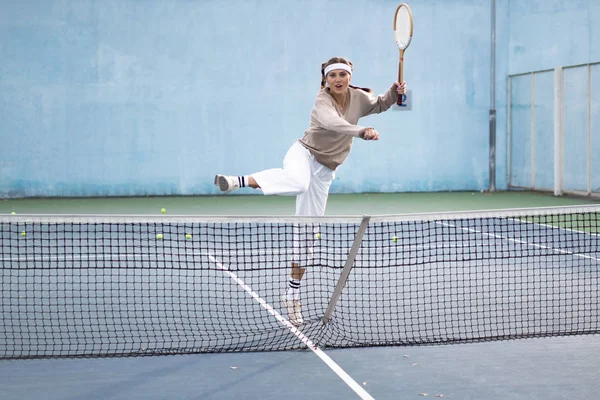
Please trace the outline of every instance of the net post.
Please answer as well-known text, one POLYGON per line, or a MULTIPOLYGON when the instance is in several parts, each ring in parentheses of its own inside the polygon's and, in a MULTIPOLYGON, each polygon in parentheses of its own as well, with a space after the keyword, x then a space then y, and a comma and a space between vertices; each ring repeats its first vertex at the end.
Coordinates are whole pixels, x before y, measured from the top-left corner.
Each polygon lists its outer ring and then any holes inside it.
POLYGON ((564 171, 563 166, 563 149, 564 141, 563 137, 564 133, 563 126, 563 68, 559 66, 554 69, 554 196, 561 196, 563 193, 563 175, 564 171))
POLYGON ((349 276, 351 270, 354 264, 354 262, 370 220, 371 216, 364 216, 362 220, 359 228, 341 274, 333 293, 325 313, 322 319, 324 325, 328 323, 338 300, 349 276))

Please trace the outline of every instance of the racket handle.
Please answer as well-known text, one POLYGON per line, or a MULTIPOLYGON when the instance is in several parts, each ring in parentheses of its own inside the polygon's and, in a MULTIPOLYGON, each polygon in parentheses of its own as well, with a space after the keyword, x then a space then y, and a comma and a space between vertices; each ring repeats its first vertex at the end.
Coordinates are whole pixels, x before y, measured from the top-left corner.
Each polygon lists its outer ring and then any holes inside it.
MULTIPOLYGON (((398 83, 402 85, 403 79, 403 52, 401 52, 399 63, 398 74, 398 83)), ((404 95, 402 94, 398 94, 397 99, 397 105, 402 106, 403 104, 403 99, 404 95)))

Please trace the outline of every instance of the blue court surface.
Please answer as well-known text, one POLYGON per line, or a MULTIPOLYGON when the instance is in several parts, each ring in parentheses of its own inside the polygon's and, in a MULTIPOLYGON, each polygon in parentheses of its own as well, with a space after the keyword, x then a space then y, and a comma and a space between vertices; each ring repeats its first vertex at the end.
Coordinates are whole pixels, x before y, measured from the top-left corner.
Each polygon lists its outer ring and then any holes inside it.
MULTIPOLYGON (((0 362, 0 399, 43 399, 47 400, 110 399, 348 399, 359 398, 345 383, 310 351, 206 354, 134 358, 96 359, 24 360, 0 362)), ((451 345, 447 346, 388 347, 330 350, 325 352, 375 399, 420 399, 424 398, 505 400, 540 399, 552 400, 573 399, 597 399, 600 392, 598 357, 600 353, 600 336, 579 336, 451 345)))
POLYGON ((389 216, 368 225, 350 275, 328 325, 321 324, 360 226, 354 222, 326 221, 308 225, 299 236, 297 224, 276 223, 177 224, 176 219, 150 217, 151 221, 126 222, 133 217, 42 217, 16 216, 2 219, 2 296, 3 324, 0 339, 5 360, 0 361, 1 399, 388 399, 434 398, 457 399, 593 399, 600 391, 598 316, 599 272, 598 206, 563 209, 468 213, 411 220, 389 216), (312 261, 303 286, 305 324, 292 327, 280 302, 281 288, 285 286, 290 256, 298 245, 312 261), (102 358, 62 358, 85 356, 102 358))

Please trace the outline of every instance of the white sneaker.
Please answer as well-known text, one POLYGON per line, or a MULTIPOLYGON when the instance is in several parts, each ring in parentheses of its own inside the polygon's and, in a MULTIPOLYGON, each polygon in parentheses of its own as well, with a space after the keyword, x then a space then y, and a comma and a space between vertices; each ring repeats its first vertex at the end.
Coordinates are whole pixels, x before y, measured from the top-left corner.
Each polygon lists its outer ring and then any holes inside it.
POLYGON ((302 316, 301 309, 301 304, 300 300, 287 300, 287 296, 284 294, 282 297, 282 304, 286 307, 288 315, 288 319, 294 326, 298 326, 304 323, 302 316))
POLYGON ((239 189, 239 183, 237 177, 221 175, 217 174, 214 179, 214 184, 218 186, 222 192, 227 193, 239 189))

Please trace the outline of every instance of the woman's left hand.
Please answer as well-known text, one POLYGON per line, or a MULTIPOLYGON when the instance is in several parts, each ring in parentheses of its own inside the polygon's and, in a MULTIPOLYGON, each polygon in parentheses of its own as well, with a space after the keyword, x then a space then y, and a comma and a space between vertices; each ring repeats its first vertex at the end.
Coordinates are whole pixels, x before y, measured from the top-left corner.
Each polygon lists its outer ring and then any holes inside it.
POLYGON ((400 84, 397 82, 395 82, 397 94, 401 95, 406 93, 406 82, 403 81, 402 84, 400 84))

